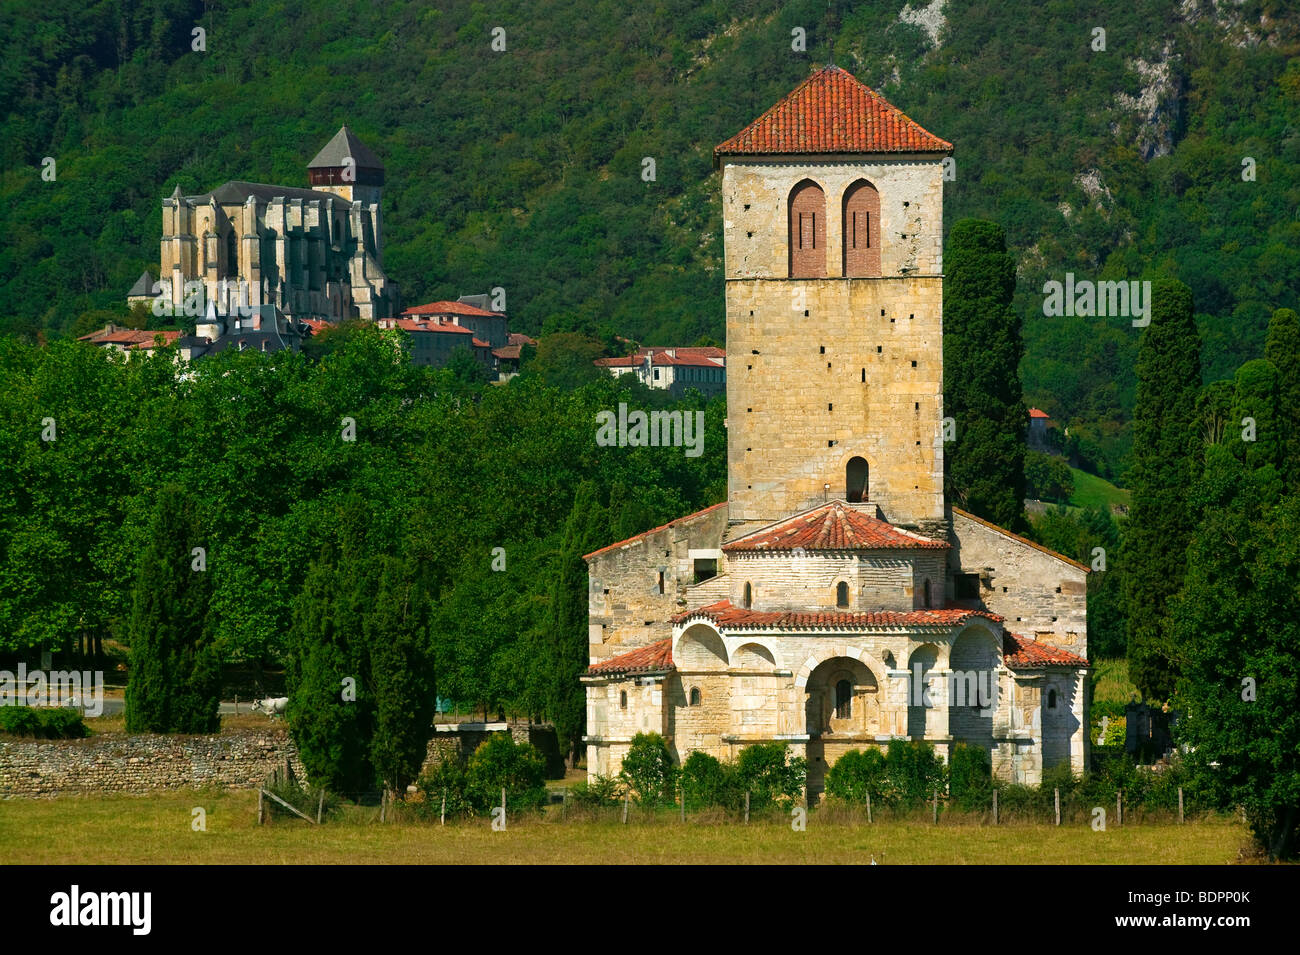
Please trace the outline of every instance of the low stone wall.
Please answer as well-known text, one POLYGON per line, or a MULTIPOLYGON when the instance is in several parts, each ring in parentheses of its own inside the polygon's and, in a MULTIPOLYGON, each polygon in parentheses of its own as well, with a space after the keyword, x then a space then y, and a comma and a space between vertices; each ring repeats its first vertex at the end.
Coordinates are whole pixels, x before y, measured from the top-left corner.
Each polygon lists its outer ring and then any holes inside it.
MULTIPOLYGON (((281 725, 221 735, 191 736, 105 734, 79 740, 0 739, 0 798, 25 797, 50 797, 62 794, 115 792, 134 793, 213 786, 230 789, 251 789, 262 785, 270 774, 289 765, 296 779, 305 783, 308 779, 288 730, 281 725)), ((518 743, 534 742, 553 763, 554 731, 549 727, 499 723, 438 724, 428 747, 425 769, 456 753, 467 757, 494 732, 508 731, 518 743)))
POLYGON ((257 788, 274 770, 283 769, 287 761, 298 780, 307 778, 290 735, 282 727, 217 736, 180 736, 107 734, 80 740, 0 740, 0 798, 53 796, 61 794, 113 792, 142 793, 161 790, 216 786, 222 788, 257 788))

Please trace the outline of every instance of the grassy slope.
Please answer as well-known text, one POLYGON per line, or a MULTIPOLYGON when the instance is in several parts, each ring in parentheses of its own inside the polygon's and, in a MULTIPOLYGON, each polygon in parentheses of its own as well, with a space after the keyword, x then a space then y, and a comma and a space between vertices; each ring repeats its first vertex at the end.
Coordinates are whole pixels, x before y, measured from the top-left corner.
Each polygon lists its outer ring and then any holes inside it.
POLYGON ((1075 491, 1069 502, 1070 506, 1085 508, 1103 506, 1108 507, 1113 504, 1128 505, 1131 497, 1131 491, 1119 488, 1102 478, 1078 469, 1071 468, 1075 486, 1075 491))
POLYGON ((1123 658, 1095 660, 1091 677, 1093 684, 1093 701, 1098 702, 1127 702, 1134 698, 1133 694, 1137 693, 1137 688, 1128 678, 1128 660, 1123 658))
POLYGON ((1192 838, 1169 823, 1145 823, 1097 833, 1085 821, 1060 827, 1019 823, 997 827, 944 822, 940 839, 934 826, 925 821, 889 821, 870 826, 811 814, 806 832, 793 832, 783 818, 745 824, 697 819, 682 826, 670 815, 622 826, 615 820, 581 823, 552 821, 553 817, 512 820, 506 832, 492 832, 486 819, 441 827, 435 823, 399 822, 380 825, 371 819, 378 809, 351 810, 351 818, 317 828, 306 823, 278 818, 264 828, 257 828, 255 793, 178 792, 142 797, 118 796, 0 801, 0 858, 42 864, 99 862, 208 864, 266 862, 291 863, 584 863, 864 863, 873 858, 886 864, 1034 863, 1039 864, 1225 864, 1235 860, 1248 835, 1239 823, 1215 817, 1191 824, 1192 838), (206 808, 207 832, 191 831, 192 807, 206 808), (87 859, 87 846, 96 847, 93 859, 87 859))

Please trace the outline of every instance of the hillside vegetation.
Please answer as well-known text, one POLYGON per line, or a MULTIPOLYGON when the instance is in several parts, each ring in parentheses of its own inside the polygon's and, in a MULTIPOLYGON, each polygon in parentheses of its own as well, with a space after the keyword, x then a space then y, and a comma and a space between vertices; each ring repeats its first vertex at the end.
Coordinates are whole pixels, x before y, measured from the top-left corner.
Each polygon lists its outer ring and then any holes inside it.
POLYGON ((306 162, 345 121, 386 161, 386 267, 411 303, 504 286, 514 327, 527 332, 600 329, 664 345, 723 335, 720 205, 711 151, 824 62, 832 29, 835 60, 956 147, 957 178, 945 186, 947 221, 972 215, 1001 222, 1020 265, 1017 308, 1025 318, 1025 398, 1082 436, 1099 473, 1122 479, 1129 453, 1124 426, 1133 406, 1136 332, 1124 318, 1043 318, 1041 288, 1046 278, 1134 279, 1167 272, 1192 286, 1209 379, 1223 377, 1259 350, 1270 311, 1300 299, 1300 68, 1295 7, 1284 0, 1120 0, 1022 5, 936 0, 921 15, 898 0, 868 4, 818 0, 666 0, 629 6, 606 0, 544 0, 521 7, 451 0, 434 9, 418 2, 148 2, 51 0, 38 5, 8 3, 0 13, 3 170, 0 174, 0 318, 11 333, 56 336, 100 321, 146 267, 157 269, 161 199, 176 187, 197 194, 232 178, 303 185, 306 162), (806 53, 791 50, 796 27, 807 31, 806 53), (643 157, 655 158, 655 181, 642 180, 643 157), (56 160, 57 180, 40 177, 44 158, 56 160), (202 26, 207 50, 193 51, 192 29, 202 26), (496 27, 504 29, 505 52, 490 48, 496 27), (1105 50, 1093 50, 1096 27, 1105 29, 1105 50), (1243 181, 1244 158, 1254 160, 1254 181, 1243 181))

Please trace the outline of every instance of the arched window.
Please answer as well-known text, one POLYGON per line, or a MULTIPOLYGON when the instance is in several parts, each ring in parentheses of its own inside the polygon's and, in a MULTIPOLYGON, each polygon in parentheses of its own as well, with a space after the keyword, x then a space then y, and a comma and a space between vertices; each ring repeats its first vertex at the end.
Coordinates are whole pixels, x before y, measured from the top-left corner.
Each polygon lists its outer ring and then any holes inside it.
POLYGON ((627 709, 627 691, 620 691, 620 709, 627 709))
POLYGON ((879 225, 880 197, 875 188, 864 180, 858 180, 845 191, 843 203, 843 274, 847 277, 879 277, 881 273, 880 229, 879 225))
POLYGON ((1050 689, 1048 695, 1048 709, 1055 709, 1057 705, 1057 693, 1055 689, 1050 689))
POLYGON ((690 691, 689 700, 689 706, 699 706, 701 702, 701 693, 698 687, 692 687, 690 691))
POLYGON ((863 457, 852 457, 846 465, 846 500, 851 503, 859 503, 867 500, 868 480, 868 463, 863 457))
POLYGON ((923 592, 923 607, 928 609, 932 607, 931 582, 927 577, 924 581, 923 592))
POLYGON ((836 587, 836 606, 840 608, 847 608, 849 605, 849 585, 845 582, 839 582, 836 587))
POLYGON ((789 273, 791 278, 824 278, 826 274, 826 251, 825 198, 823 190, 815 183, 809 180, 804 180, 796 185, 790 193, 788 206, 789 222, 789 273))
POLYGON ((845 679, 837 682, 835 689, 835 717, 839 719, 851 718, 852 685, 849 680, 845 679))
POLYGON ((752 588, 751 584, 747 582, 744 586, 743 599, 743 605, 745 609, 750 609, 752 606, 752 588))

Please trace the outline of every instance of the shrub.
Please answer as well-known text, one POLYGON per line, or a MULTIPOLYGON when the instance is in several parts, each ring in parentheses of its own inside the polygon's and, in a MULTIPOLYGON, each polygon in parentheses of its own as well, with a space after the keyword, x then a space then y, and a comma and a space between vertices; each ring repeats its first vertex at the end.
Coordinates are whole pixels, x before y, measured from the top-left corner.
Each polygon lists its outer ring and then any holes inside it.
POLYGON ((673 765, 671 754, 664 739, 657 733, 639 733, 634 737, 628 752, 623 758, 620 778, 630 789, 639 805, 651 807, 672 801, 675 788, 676 769, 673 765))
POLYGON ((575 804, 586 807, 596 807, 614 805, 619 801, 620 795, 619 781, 613 777, 597 774, 586 780, 582 780, 570 789, 570 795, 575 804))
POLYGON ((496 733, 478 747, 468 761, 467 774, 469 797, 476 811, 487 812, 493 806, 499 805, 502 787, 506 790, 507 806, 515 808, 540 808, 547 803, 547 795, 544 784, 546 769, 545 760, 535 747, 526 743, 518 745, 508 733, 496 733))
POLYGON ((865 804, 868 794, 877 806, 886 802, 889 787, 885 756, 879 749, 871 748, 865 751, 851 750, 843 754, 828 771, 826 778, 826 791, 829 796, 850 803, 865 804))
POLYGON ((418 780, 417 787, 424 797, 417 805, 421 814, 427 816, 440 816, 443 811, 443 800, 445 796, 445 812, 448 817, 466 817, 474 815, 475 807, 469 793, 468 767, 466 760, 456 757, 441 760, 418 780))
POLYGON ((88 735, 81 713, 70 708, 11 706, 0 706, 0 731, 13 735, 55 739, 82 738, 88 735))
POLYGON ((949 794, 954 804, 965 811, 978 811, 990 807, 993 788, 990 757, 985 750, 958 742, 951 751, 949 769, 949 794))
POLYGON ((697 751, 690 754, 680 770, 682 788, 687 805, 692 808, 718 807, 725 808, 735 808, 738 803, 738 778, 733 764, 725 764, 707 753, 697 751))
POLYGON ((751 809, 762 810, 778 804, 785 804, 798 800, 803 793, 806 777, 806 759, 802 757, 790 758, 788 744, 781 742, 751 744, 742 750, 736 762, 736 772, 741 789, 750 793, 751 809))
POLYGON ((889 786, 889 796, 894 803, 906 807, 916 807, 928 801, 934 792, 945 789, 945 767, 940 757, 935 753, 933 745, 927 742, 895 739, 889 742, 885 756, 889 786))

